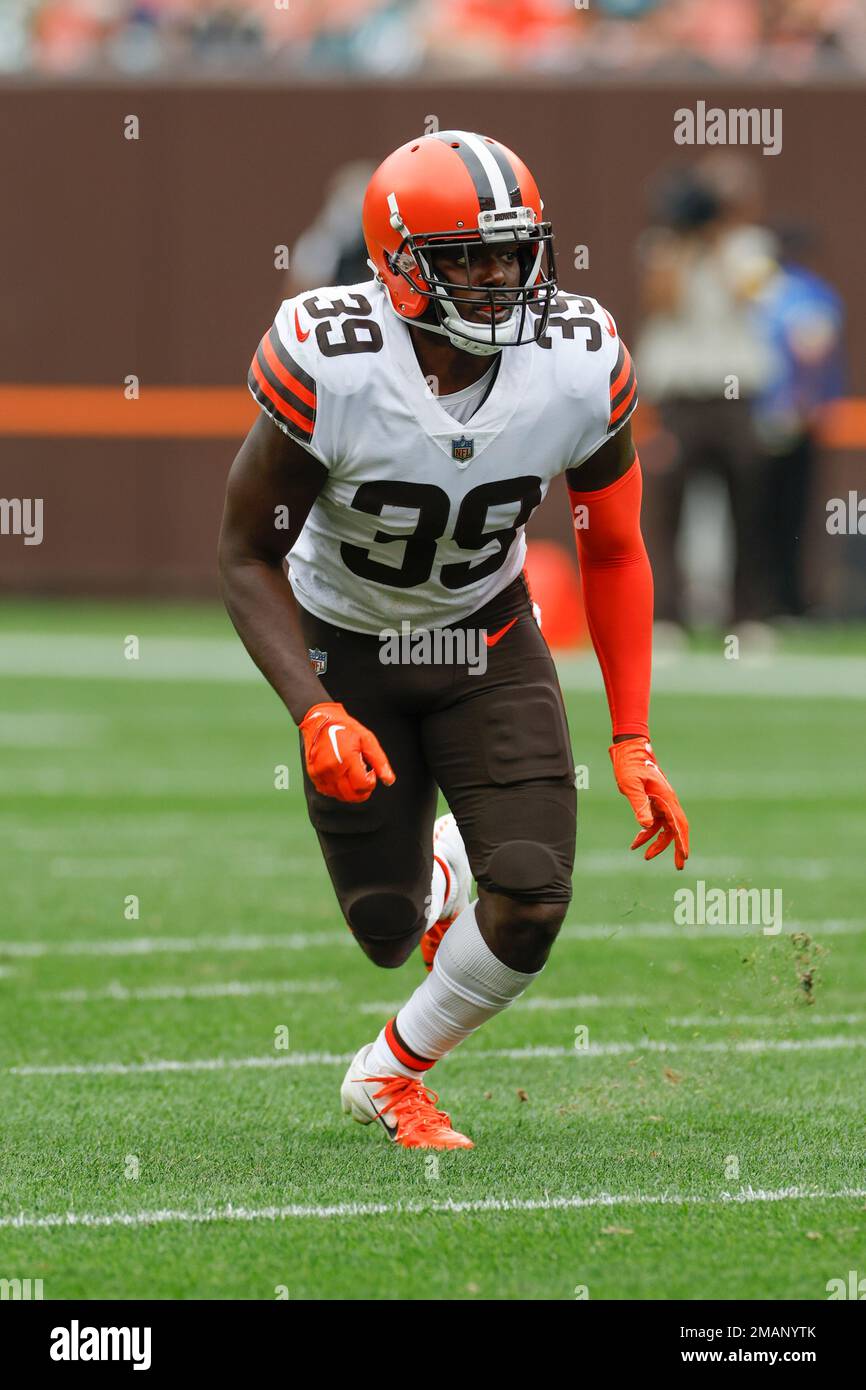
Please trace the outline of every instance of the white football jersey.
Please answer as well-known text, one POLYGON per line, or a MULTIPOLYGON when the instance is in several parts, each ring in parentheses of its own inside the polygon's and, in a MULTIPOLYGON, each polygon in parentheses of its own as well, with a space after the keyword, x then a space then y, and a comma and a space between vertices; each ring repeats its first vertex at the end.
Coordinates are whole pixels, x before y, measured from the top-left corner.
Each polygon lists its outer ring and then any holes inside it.
POLYGON ((630 417, 637 400, 634 367, 609 314, 593 299, 559 292, 541 342, 503 349, 497 377, 484 403, 464 426, 438 403, 435 381, 423 377, 406 324, 395 315, 381 286, 374 280, 352 286, 322 288, 283 302, 252 363, 248 383, 257 402, 282 429, 300 442, 329 470, 327 479, 288 558, 291 584, 299 603, 321 619, 354 631, 376 633, 408 621, 412 628, 442 627, 466 617, 489 601, 521 572, 526 552, 524 528, 555 476, 584 462, 630 417))

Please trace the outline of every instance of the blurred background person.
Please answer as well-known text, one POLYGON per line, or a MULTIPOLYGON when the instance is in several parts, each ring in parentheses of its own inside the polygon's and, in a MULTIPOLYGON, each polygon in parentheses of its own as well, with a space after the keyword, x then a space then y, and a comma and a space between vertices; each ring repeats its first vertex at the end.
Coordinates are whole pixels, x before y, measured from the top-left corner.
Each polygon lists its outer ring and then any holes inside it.
POLYGON ((376 165, 376 160, 353 160, 338 168, 329 181, 322 206, 313 220, 298 237, 291 255, 290 266, 283 297, 292 297, 314 286, 331 285, 349 285, 371 279, 373 272, 369 267, 361 222, 361 211, 364 193, 376 165))
POLYGON ((641 450, 649 478, 646 493, 647 540, 655 571, 657 620, 686 626, 691 615, 678 547, 686 488, 700 474, 713 471, 723 482, 730 506, 734 552, 730 615, 736 623, 764 619, 770 606, 763 553, 762 509, 764 460, 753 422, 753 402, 766 386, 770 372, 770 351, 755 325, 754 303, 776 269, 773 237, 759 222, 759 186, 751 164, 736 155, 713 155, 699 166, 664 176, 651 192, 655 223, 643 236, 638 247, 642 324, 634 346, 643 403, 655 406, 661 428, 654 441, 641 450))
POLYGON ((769 574, 771 610, 776 615, 799 616, 805 612, 802 536, 820 455, 820 428, 823 409, 843 395, 846 374, 843 343, 844 307, 841 295, 808 264, 819 240, 815 231, 802 223, 778 226, 779 265, 759 296, 760 326, 770 349, 770 375, 756 401, 756 421, 765 456, 763 518, 769 574))

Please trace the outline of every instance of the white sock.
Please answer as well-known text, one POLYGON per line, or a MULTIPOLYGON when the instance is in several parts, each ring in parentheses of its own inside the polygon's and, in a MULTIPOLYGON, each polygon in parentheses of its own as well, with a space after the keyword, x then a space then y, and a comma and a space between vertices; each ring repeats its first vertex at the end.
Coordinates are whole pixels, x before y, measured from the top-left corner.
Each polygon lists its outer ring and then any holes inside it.
POLYGON ((417 1076, 519 997, 540 972, 526 973, 515 971, 499 960, 483 940, 475 918, 477 903, 470 904, 447 931, 434 958, 432 971, 390 1023, 380 1033, 367 1056, 366 1067, 372 1074, 417 1076))

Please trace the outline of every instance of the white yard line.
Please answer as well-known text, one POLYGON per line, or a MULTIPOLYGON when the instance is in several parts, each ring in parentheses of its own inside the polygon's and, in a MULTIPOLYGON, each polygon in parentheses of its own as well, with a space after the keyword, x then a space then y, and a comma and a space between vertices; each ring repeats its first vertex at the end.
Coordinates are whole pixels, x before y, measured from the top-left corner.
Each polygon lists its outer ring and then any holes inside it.
MULTIPOLYGON (((681 926, 671 922, 653 922, 594 924, 566 924, 560 932, 556 942, 608 939, 640 939, 661 940, 674 939, 690 942, 700 939, 721 938, 741 939, 751 937, 757 940, 764 939, 762 926, 716 925, 681 926)), ((797 920, 783 921, 781 932, 765 939, 771 940, 797 933, 804 933, 814 938, 824 935, 856 935, 866 932, 866 919, 829 919, 815 922, 797 920)))
MULTIPOLYGON (((739 660, 725 660, 720 642, 718 655, 687 652, 674 655, 657 655, 653 663, 653 692, 729 698, 748 696, 799 699, 825 696, 861 700, 866 694, 866 659, 858 656, 815 656, 773 653, 760 656, 743 655, 739 660)), ((571 692, 601 692, 603 688, 597 663, 591 654, 577 656, 561 656, 555 661, 563 690, 571 692)))
MULTIPOLYGON (((134 780, 111 761, 92 761, 82 769, 47 764, 10 766, 4 773, 4 795, 8 803, 20 795, 38 795, 46 799, 70 796, 96 798, 115 792, 142 803, 167 798, 174 794, 229 795, 236 799, 256 799, 262 788, 250 779, 242 785, 228 780, 219 766, 207 769, 162 765, 136 769, 134 780)), ((863 782, 850 772, 846 775, 836 766, 821 772, 777 775, 765 770, 744 769, 734 774, 717 775, 710 772, 698 777, 676 770, 677 786, 684 800, 719 803, 785 803, 793 800, 838 803, 840 797, 860 798, 863 782)), ((600 799, 608 803, 617 795, 615 787, 597 782, 579 794, 584 813, 600 799)), ((292 789, 301 788, 300 768, 289 763, 292 789)), ((268 865, 250 870, 262 878, 277 873, 277 869, 268 865)), ((627 841, 623 842, 617 869, 628 857, 627 841)), ((740 860, 746 871, 753 872, 755 860, 740 860)), ((574 745, 578 762, 585 753, 578 745, 574 745)), ((810 876, 809 860, 804 878, 810 876)), ((637 863, 641 858, 636 854, 631 858, 637 863)), ((602 774, 609 779, 609 769, 602 774)))
POLYGON ((634 1042, 622 1041, 590 1044, 582 1048, 542 1045, 519 1048, 471 1052, 473 1058, 479 1057, 522 1060, 534 1058, 549 1058, 615 1056, 646 1052, 666 1054, 671 1053, 759 1054, 766 1053, 845 1050, 866 1048, 866 1036, 852 1037, 842 1035, 802 1039, 748 1039, 708 1041, 689 1040, 683 1042, 649 1039, 634 1042))
POLYGON ((846 1013, 824 1014, 813 1012, 810 1006, 798 1005, 791 1009, 772 1014, 698 1015, 665 1018, 665 1025, 669 1027, 682 1028, 726 1027, 744 1025, 754 1027, 772 1026, 780 1023, 795 1024, 805 1022, 808 1026, 857 1025, 866 1023, 866 1013, 846 1013))
MULTIPOLYGON (((51 878, 128 878, 138 875, 165 878, 181 871, 184 861, 163 857, 131 857, 111 858, 64 857, 50 859, 48 869, 51 878)), ((258 877, 286 877, 293 873, 313 873, 319 869, 322 861, 313 854, 307 857, 289 856, 282 860, 229 862, 226 866, 232 875, 258 877)))
MULTIPOLYGON (((116 636, 56 631, 36 634, 18 632, 4 636, 0 642, 0 676, 39 676, 47 678, 119 679, 131 682, 165 681, 246 682, 261 681, 261 677, 239 642, 231 638, 209 638, 187 635, 142 638, 139 660, 126 660, 123 653, 123 632, 120 625, 116 636)), ((814 698, 863 699, 866 695, 866 659, 852 655, 802 655, 775 653, 726 661, 720 644, 718 654, 706 653, 657 654, 652 677, 656 692, 716 697, 759 696, 790 699, 814 698)), ((560 654, 556 660, 560 682, 566 691, 603 693, 601 674, 593 654, 560 654)))
MULTIPOLYGON (((569 997, 559 997, 535 996, 528 994, 515 1001, 514 1007, 521 1012, 529 1010, 542 1011, 562 1011, 579 1008, 624 1008, 647 1007, 647 999, 639 996, 617 996, 581 995, 569 997)), ((357 1005, 358 1012, 365 1014, 383 1015, 394 1014, 405 1003, 405 999, 389 1002, 364 1002, 357 1005)))
POLYGON ((303 994, 316 995, 341 989, 339 980, 305 980, 255 981, 251 982, 233 981, 186 986, 174 985, 128 988, 117 981, 101 989, 91 990, 83 988, 43 992, 39 997, 70 1003, 150 1001, 269 996, 289 994, 303 994))
MULTIPOLYGON (((541 1059, 587 1058, 647 1053, 671 1054, 680 1053, 748 1054, 848 1050, 866 1048, 866 1037, 841 1035, 802 1039, 758 1039, 678 1042, 665 1040, 616 1041, 590 1044, 581 1048, 543 1045, 514 1048, 472 1050, 458 1055, 473 1061, 496 1059, 523 1061, 541 1059)), ((136 1063, 104 1062, 95 1063, 23 1064, 7 1068, 8 1074, 16 1076, 86 1076, 229 1071, 249 1069, 293 1068, 345 1065, 354 1053, 292 1052, 277 1056, 257 1056, 241 1058, 159 1059, 136 1063)))
POLYGON ((108 1063, 40 1065, 23 1065, 7 1069, 9 1074, 19 1076, 76 1076, 125 1075, 159 1073, 187 1073, 316 1066, 321 1065, 344 1065, 352 1059, 353 1053, 310 1052, 240 1058, 211 1058, 184 1060, 161 1059, 140 1063, 108 1063))
POLYGON ((572 1195, 525 1198, 493 1197, 447 1201, 347 1202, 324 1205, 295 1205, 252 1208, 230 1204, 196 1210, 164 1209, 127 1212, 86 1213, 71 1211, 40 1216, 23 1212, 0 1217, 1 1229, 31 1229, 132 1227, 266 1221, 271 1222, 305 1219, 319 1220, 411 1215, 476 1215, 580 1210, 597 1208, 659 1206, 730 1206, 793 1201, 863 1200, 866 1188, 827 1189, 796 1187, 777 1189, 748 1188, 733 1192, 722 1192, 715 1195, 679 1193, 644 1193, 572 1195))
MULTIPOLYGON (((37 997, 71 1004, 87 1004, 99 1002, 135 1002, 278 996, 289 994, 313 996, 340 990, 342 983, 335 979, 307 980, 229 981, 186 986, 170 984, 130 988, 117 981, 98 989, 77 988, 39 992, 37 997)), ((769 1014, 701 1015, 673 1016, 663 1019, 666 1027, 700 1029, 743 1025, 757 1027, 805 1023, 810 1026, 862 1025, 866 1020, 866 1012, 854 1012, 825 1014, 814 1012, 806 1005, 769 1014)), ((639 1009, 654 1012, 645 997, 634 995, 617 996, 583 995, 556 997, 529 994, 514 1002, 516 1011, 564 1012, 580 1009, 639 1009)), ((385 1017, 396 1013, 406 1000, 365 1001, 352 1006, 360 1014, 385 1017)), ((0 967, 0 978, 15 973, 9 967, 0 967)))
MULTIPOLYGON (((859 863, 849 858, 784 858, 769 856, 750 860, 740 857, 726 857, 695 855, 689 862, 690 877, 740 877, 750 883, 757 877, 775 876, 780 879, 793 878, 808 881, 823 881, 829 878, 844 879, 858 877, 862 872, 859 863)), ((631 854, 618 850, 579 853, 575 862, 575 877, 620 875, 624 872, 646 873, 646 863, 637 852, 631 854)), ((795 795, 794 789, 785 794, 795 795)))
MULTIPOLYGON (((155 954, 179 954, 213 951, 303 950, 321 947, 346 947, 355 945, 352 936, 340 921, 335 907, 333 930, 315 933, 257 934, 233 933, 223 936, 110 938, 79 941, 0 941, 0 958, 34 958, 48 956, 135 956, 155 954)), ((706 926, 686 927, 667 922, 565 924, 557 941, 643 939, 692 941, 702 938, 764 938, 761 926, 706 926)), ((783 922, 782 936, 802 931, 810 936, 860 934, 866 931, 866 918, 783 922)))
POLYGON ((262 679, 238 640, 184 636, 142 637, 138 660, 126 660, 123 646, 124 631, 119 618, 117 636, 61 632, 32 634, 20 632, 4 636, 0 642, 0 675, 54 678, 117 679, 128 681, 205 681, 245 682, 262 679))
POLYGON ((114 938, 102 940, 9 942, 0 940, 0 957, 31 958, 50 956, 136 956, 158 954, 178 954, 213 951, 218 952, 251 952, 270 949, 296 951, 319 947, 348 946, 355 944, 348 930, 342 931, 336 921, 333 931, 317 933, 294 933, 263 935, 236 933, 223 936, 114 938))
POLYGON ((25 748, 70 747, 93 746, 108 727, 108 720, 100 716, 61 713, 57 712, 10 712, 0 710, 0 747, 25 748))
POLYGON ((178 868, 178 862, 167 857, 126 857, 93 859, 84 857, 59 857, 49 860, 48 873, 51 878, 73 879, 90 878, 132 878, 136 876, 166 878, 171 876, 178 868))

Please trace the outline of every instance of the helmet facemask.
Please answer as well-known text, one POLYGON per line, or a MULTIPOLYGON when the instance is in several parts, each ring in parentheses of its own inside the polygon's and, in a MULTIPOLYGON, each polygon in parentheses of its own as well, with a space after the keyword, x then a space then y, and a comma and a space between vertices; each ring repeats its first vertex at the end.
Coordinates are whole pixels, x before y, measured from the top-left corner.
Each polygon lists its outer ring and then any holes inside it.
POLYGON ((537 223, 532 208, 518 207, 502 212, 484 211, 479 214, 477 229, 460 228, 415 236, 409 232, 396 210, 397 229, 406 233, 396 252, 387 256, 389 268, 406 280, 413 290, 428 297, 431 309, 415 321, 419 327, 447 336, 455 347, 475 354, 490 355, 504 347, 536 342, 545 333, 553 299, 557 292, 551 223, 537 223), (475 286, 471 280, 473 249, 482 246, 516 251, 520 262, 520 282, 515 286, 475 286), (445 255, 455 262, 462 258, 466 276, 466 285, 437 275, 436 259, 445 255), (485 310, 487 319, 467 317, 485 310))

